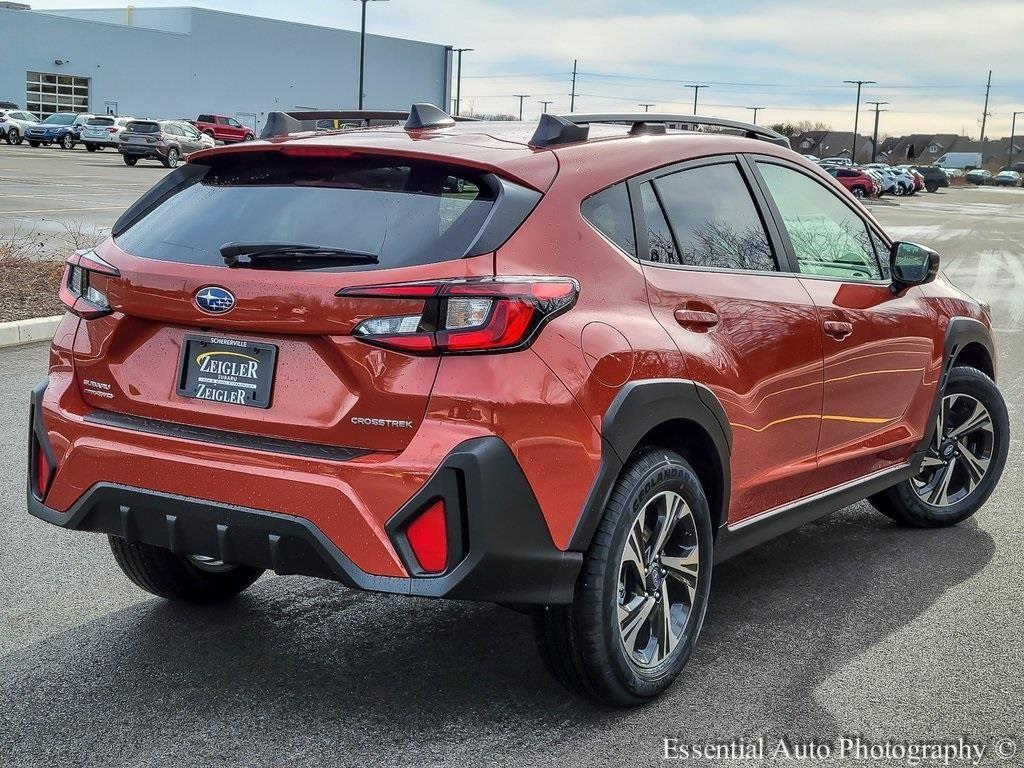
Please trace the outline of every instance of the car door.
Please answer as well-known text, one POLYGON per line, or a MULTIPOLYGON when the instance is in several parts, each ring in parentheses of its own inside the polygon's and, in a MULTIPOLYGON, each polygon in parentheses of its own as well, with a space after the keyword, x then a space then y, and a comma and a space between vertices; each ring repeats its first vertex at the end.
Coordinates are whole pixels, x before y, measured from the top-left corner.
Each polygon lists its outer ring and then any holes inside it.
POLYGON ((784 239, 790 262, 797 266, 801 281, 817 307, 824 358, 823 414, 818 445, 819 470, 808 490, 819 491, 855 480, 906 461, 921 437, 934 396, 936 381, 931 369, 933 321, 917 287, 893 293, 889 276, 888 246, 879 230, 856 203, 832 187, 811 170, 779 159, 759 158, 754 163, 784 239))
POLYGON ((822 346, 816 311, 810 296, 783 259, 774 225, 762 216, 760 193, 751 186, 750 171, 732 155, 695 161, 630 180, 630 192, 639 234, 638 243, 652 310, 682 353, 689 378, 708 387, 724 408, 733 434, 731 461, 732 491, 728 520, 731 524, 802 497, 814 468, 822 403, 822 346))
POLYGON ((202 148, 199 132, 190 125, 183 122, 178 124, 178 126, 182 134, 182 150, 183 154, 188 154, 197 151, 202 148))
POLYGON ((244 132, 244 130, 238 121, 232 118, 225 118, 225 133, 226 137, 233 141, 237 141, 242 139, 244 132))

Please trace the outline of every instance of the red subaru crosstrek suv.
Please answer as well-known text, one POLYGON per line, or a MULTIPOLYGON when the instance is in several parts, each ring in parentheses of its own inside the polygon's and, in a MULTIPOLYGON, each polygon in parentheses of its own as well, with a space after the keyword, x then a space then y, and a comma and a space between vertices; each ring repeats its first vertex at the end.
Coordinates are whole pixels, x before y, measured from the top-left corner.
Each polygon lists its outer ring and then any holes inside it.
POLYGON ((828 174, 781 145, 783 138, 757 126, 676 115, 546 115, 538 125, 454 121, 435 108, 417 104, 404 125, 370 126, 391 113, 360 113, 367 128, 326 132, 300 130, 328 113, 272 116, 269 140, 195 153, 122 214, 104 244, 71 256, 60 292, 68 310, 53 340, 48 378, 32 392, 28 506, 32 514, 58 526, 108 534, 115 560, 134 583, 160 597, 205 602, 230 598, 268 570, 334 579, 350 587, 408 595, 491 601, 531 611, 547 667, 570 689, 616 705, 637 705, 666 689, 690 657, 705 616, 713 563, 864 497, 896 522, 927 527, 952 525, 972 515, 992 493, 1008 456, 1008 413, 998 390, 988 309, 941 279, 933 250, 890 239, 866 210, 828 174))

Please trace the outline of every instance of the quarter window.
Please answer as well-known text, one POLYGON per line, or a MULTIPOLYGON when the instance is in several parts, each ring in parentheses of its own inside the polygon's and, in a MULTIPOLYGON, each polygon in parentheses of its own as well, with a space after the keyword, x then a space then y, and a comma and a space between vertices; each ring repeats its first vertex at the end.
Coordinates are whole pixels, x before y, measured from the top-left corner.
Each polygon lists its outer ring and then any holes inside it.
POLYGON ((623 182, 608 188, 584 200, 581 206, 581 213, 592 225, 629 255, 636 257, 636 249, 633 220, 630 205, 630 200, 626 184, 623 182))
POLYGON ((748 188, 736 163, 720 163, 677 172, 657 179, 653 182, 668 218, 674 238, 678 255, 676 263, 687 266, 733 270, 774 271, 778 269, 764 225, 756 209, 748 188))
POLYGON ((866 223, 834 193, 802 173, 775 164, 758 162, 758 167, 779 210, 794 250, 801 273, 844 279, 882 279, 882 272, 872 244, 866 223))

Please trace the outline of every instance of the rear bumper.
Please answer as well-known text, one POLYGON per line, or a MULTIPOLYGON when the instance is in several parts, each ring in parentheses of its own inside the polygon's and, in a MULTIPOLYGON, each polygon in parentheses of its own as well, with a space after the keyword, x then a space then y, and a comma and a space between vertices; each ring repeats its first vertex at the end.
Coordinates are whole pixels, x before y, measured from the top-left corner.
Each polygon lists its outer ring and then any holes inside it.
MULTIPOLYGON (((230 562, 272 569, 281 574, 298 574, 333 579, 354 588, 408 595, 523 604, 562 604, 571 602, 582 559, 581 553, 562 551, 554 545, 538 503, 516 459, 504 441, 494 436, 473 438, 456 445, 417 492, 390 517, 385 528, 408 574, 416 574, 418 567, 403 542, 402 523, 438 499, 443 499, 449 518, 449 564, 441 575, 386 576, 369 573, 357 566, 345 552, 347 535, 357 539, 367 533, 353 529, 332 539, 311 520, 294 515, 234 505, 106 481, 101 476, 64 512, 49 507, 34 494, 34 473, 30 468, 27 500, 29 513, 45 521, 68 529, 100 532, 185 553, 202 554, 230 562)), ((52 456, 44 422, 44 385, 33 391, 32 437, 52 456)))
POLYGON ((157 145, 143 146, 119 144, 112 146, 117 146, 121 153, 132 157, 143 158, 165 158, 167 154, 168 145, 157 145))

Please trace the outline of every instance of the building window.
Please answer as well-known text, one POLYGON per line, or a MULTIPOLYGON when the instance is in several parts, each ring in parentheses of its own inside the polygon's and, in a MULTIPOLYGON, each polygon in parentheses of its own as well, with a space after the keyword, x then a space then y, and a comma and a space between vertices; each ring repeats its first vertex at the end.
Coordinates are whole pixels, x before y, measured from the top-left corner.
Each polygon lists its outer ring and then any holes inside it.
POLYGON ((943 150, 941 146, 935 143, 928 144, 928 146, 926 151, 930 154, 937 154, 943 150))
POLYGON ((89 111, 90 95, 90 78, 28 71, 26 75, 26 109, 43 119, 57 112, 75 112, 84 113, 89 111))

